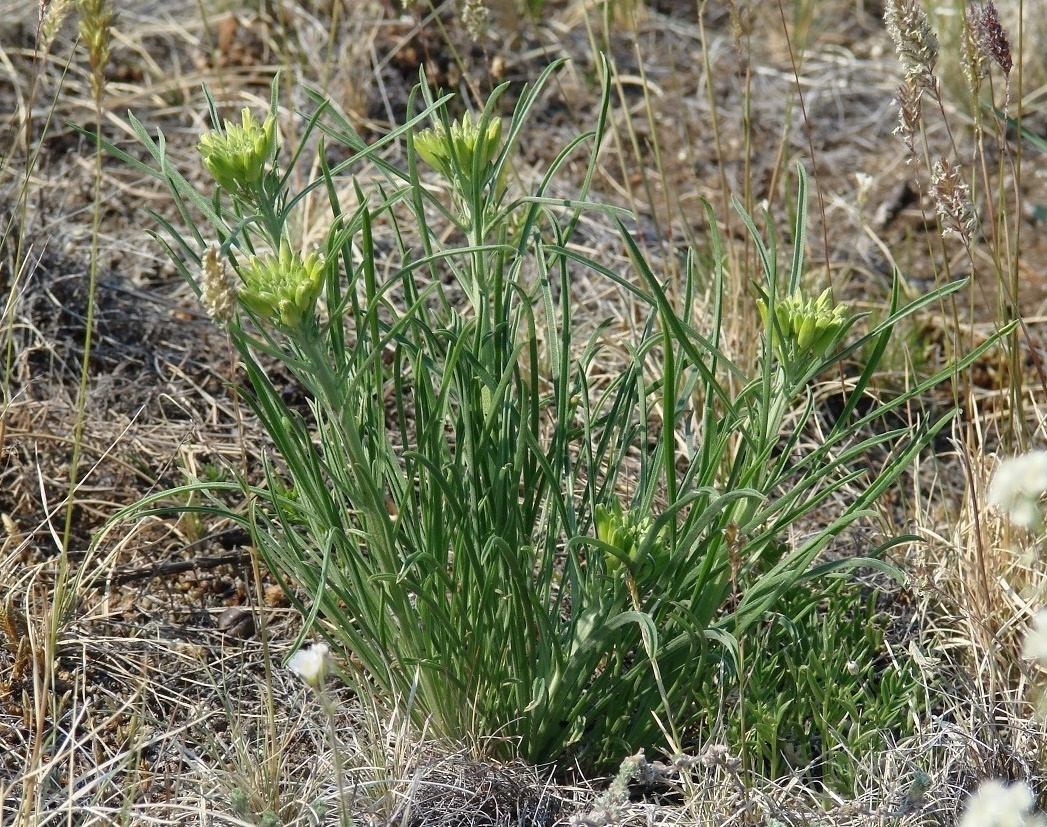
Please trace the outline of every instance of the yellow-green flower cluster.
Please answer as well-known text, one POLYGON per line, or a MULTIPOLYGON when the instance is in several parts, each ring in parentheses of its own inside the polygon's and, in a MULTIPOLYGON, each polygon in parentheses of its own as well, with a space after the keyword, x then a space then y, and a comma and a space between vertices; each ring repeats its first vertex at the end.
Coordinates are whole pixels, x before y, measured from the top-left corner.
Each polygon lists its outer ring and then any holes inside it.
MULTIPOLYGON (((594 517, 597 538, 613 547, 630 560, 630 568, 634 568, 634 573, 648 577, 664 566, 667 561, 667 550, 663 541, 659 539, 649 561, 640 557, 640 549, 644 539, 653 526, 653 520, 650 515, 642 516, 635 511, 624 511, 616 500, 611 506, 597 505, 595 510, 594 517)), ((617 572, 622 565, 622 558, 608 550, 605 554, 605 564, 608 572, 617 572)))
POLYGON ((487 178, 490 166, 497 157, 501 148, 502 120, 493 117, 487 121, 486 127, 481 131, 481 121, 477 121, 467 112, 462 118, 451 123, 449 138, 447 129, 440 123, 415 135, 414 144, 419 156, 428 164, 452 182, 461 177, 464 188, 468 191, 474 170, 479 170, 481 182, 487 178))
MULTIPOLYGON (((849 321, 848 308, 843 302, 835 307, 831 306, 831 291, 827 288, 814 301, 798 293, 793 293, 777 301, 774 310, 777 327, 770 330, 773 344, 783 359, 799 356, 823 357, 849 321)), ((759 309, 765 326, 770 325, 766 300, 760 300, 759 309)))
POLYGON ((286 328, 299 328, 303 322, 311 317, 324 283, 324 262, 322 256, 314 252, 303 257, 293 252, 285 240, 281 245, 279 255, 251 256, 246 266, 242 267, 241 274, 244 283, 240 293, 240 298, 244 305, 264 319, 277 323, 286 328))
POLYGON ((209 131, 200 139, 199 148, 204 165, 221 187, 230 192, 244 192, 263 178, 267 165, 275 155, 276 143, 275 118, 270 114, 262 124, 258 125, 249 109, 244 107, 241 114, 241 124, 237 125, 227 120, 224 130, 209 131))

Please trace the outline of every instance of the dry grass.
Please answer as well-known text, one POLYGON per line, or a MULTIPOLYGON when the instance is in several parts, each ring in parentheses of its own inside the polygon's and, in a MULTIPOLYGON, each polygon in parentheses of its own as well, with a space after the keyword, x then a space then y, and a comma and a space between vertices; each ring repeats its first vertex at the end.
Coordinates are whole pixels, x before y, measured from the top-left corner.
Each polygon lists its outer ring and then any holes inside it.
MULTIPOLYGON (((83 338, 93 199, 92 149, 66 122, 93 126, 92 74, 69 19, 57 32, 49 57, 35 54, 38 5, 8 0, 0 33, 0 282, 3 286, 4 397, 0 427, 0 598, 0 824, 334 824, 336 790, 322 710, 280 665, 301 626, 276 589, 255 586, 245 537, 195 519, 117 524, 91 553, 88 545, 117 509, 221 461, 256 471, 265 441, 226 393, 231 368, 225 343, 143 229, 155 226, 149 211, 179 221, 160 187, 108 158, 101 181, 97 305, 71 541, 72 591, 55 605, 83 338), (226 634, 218 620, 232 606, 265 620, 265 637, 226 634)), ((912 290, 978 267, 966 306, 927 320, 898 355, 886 388, 992 329, 999 304, 993 261, 982 249, 969 261, 956 241, 940 242, 928 190, 917 187, 894 127, 898 68, 872 2, 825 0, 790 3, 785 27, 777 4, 661 1, 608 35, 581 1, 551 2, 538 25, 492 3, 492 39, 473 44, 448 9, 399 13, 390 1, 263 3, 261 10, 179 1, 126 4, 116 21, 103 101, 103 134, 134 152, 125 111, 164 131, 180 170, 197 170, 194 146, 205 125, 204 82, 225 112, 263 103, 273 72, 284 71, 281 129, 293 140, 301 81, 320 85, 363 134, 372 137, 401 118, 421 64, 433 83, 481 96, 502 80, 530 81, 553 56, 572 58, 539 107, 521 151, 518 174, 528 180, 596 116, 595 46, 607 46, 616 70, 612 122, 593 196, 636 211, 636 231, 658 272, 675 273, 685 244, 707 250, 702 197, 720 213, 736 277, 724 349, 740 361, 751 357, 755 312, 747 289, 754 256, 727 198, 766 204, 785 230, 795 161, 807 158, 818 197, 810 234, 811 280, 864 307, 881 309, 893 266, 912 290)), ((881 531, 914 531, 926 540, 898 553, 912 580, 890 607, 905 623, 893 646, 915 652, 946 689, 915 737, 885 749, 863 772, 855 799, 831 801, 795 780, 744 779, 714 749, 697 769, 648 788, 617 814, 635 824, 949 824, 977 778, 1026 778, 1044 790, 1044 729, 1032 714, 1031 695, 1045 679, 1018 659, 1019 640, 1045 592, 1044 565, 983 505, 997 450, 1014 442, 1014 370, 1002 356, 952 388, 964 414, 948 440, 885 505, 881 531), (933 786, 918 802, 905 799, 916 771, 931 774, 933 786)), ((602 781, 558 784, 533 768, 485 764, 480 749, 432 743, 378 709, 344 696, 337 726, 357 822, 415 824, 591 823, 602 781)), ((1018 299, 1028 330, 1018 347, 1033 373, 1047 298, 1047 251, 1042 240, 1044 160, 1029 153, 1016 183, 1029 212, 1010 219, 1021 231, 1018 299)), ((576 284, 579 317, 617 319, 620 333, 637 324, 622 296, 598 282, 576 284)), ((1044 442, 1044 389, 1031 381, 1019 388, 1029 443, 1044 442)), ((589 253, 624 269, 624 252, 605 228, 584 226, 589 253)), ((925 140, 931 148, 969 141, 969 115, 949 110, 954 136, 930 120, 925 140)), ((987 177, 1012 186, 1003 166, 987 177)), ((302 238, 324 231, 304 220, 302 238)))

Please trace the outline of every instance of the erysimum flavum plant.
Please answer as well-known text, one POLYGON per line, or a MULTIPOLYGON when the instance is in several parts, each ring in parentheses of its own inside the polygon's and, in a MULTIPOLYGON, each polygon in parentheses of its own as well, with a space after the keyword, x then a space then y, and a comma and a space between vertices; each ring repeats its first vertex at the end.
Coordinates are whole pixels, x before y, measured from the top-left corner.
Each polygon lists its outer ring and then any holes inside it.
MULTIPOLYGON (((205 273, 202 295, 227 327, 248 378, 247 397, 276 447, 263 482, 195 482, 191 490, 211 499, 199 509, 242 524, 306 622, 344 656, 344 679, 407 710, 432 733, 541 763, 571 757, 602 767, 641 747, 680 742, 702 718, 700 676, 714 661, 737 656, 738 643, 792 585, 833 568, 815 559, 840 531, 862 517, 949 417, 888 430, 867 428, 935 384, 936 376, 888 402, 857 410, 897 321, 960 285, 954 284, 901 309, 896 290, 885 321, 848 344, 856 316, 803 293, 804 178, 801 172, 791 274, 780 281, 775 249, 744 216, 763 261, 760 298, 766 319, 759 369, 750 377, 720 350, 724 255, 715 236, 709 269, 688 258, 676 306, 613 209, 587 201, 609 99, 606 71, 599 126, 568 144, 531 191, 516 191, 509 171, 529 113, 554 64, 502 120, 499 87, 481 112, 452 119, 424 85, 408 111, 420 113, 370 146, 317 94, 298 147, 284 148, 267 131, 276 118, 276 93, 268 116, 243 116, 234 142, 212 133, 200 147, 216 186, 211 194, 196 192, 166 159, 164 142, 131 120, 154 165, 123 159, 168 182, 187 222, 192 205, 207 223, 184 232, 165 222, 162 240, 188 280, 205 273), (571 286, 579 271, 619 284, 648 316, 627 363, 607 385, 591 386, 592 368, 606 359, 603 328, 577 342, 571 286), (820 374, 871 352, 848 391, 844 411, 819 447, 801 450, 800 436, 815 407, 809 383, 820 374), (617 224, 634 269, 616 273, 571 244, 581 214, 617 224), (327 197, 331 222, 321 250, 302 250, 291 232, 295 211, 309 193, 327 197), (782 535, 857 479, 865 488, 797 548, 786 549, 782 535), (329 169, 321 148, 318 177, 294 192, 291 173, 316 132, 347 150, 348 159, 329 169), (549 184, 575 154, 588 154, 588 171, 575 199, 551 198, 549 184), (275 361, 304 388, 308 410, 289 408, 267 366, 275 361), (711 296, 711 326, 691 314, 700 288, 711 296), (870 473, 865 456, 880 445, 891 448, 885 463, 870 473), (402 163, 385 151, 398 139, 408 150, 402 163), (353 177, 368 162, 378 180, 353 177), (378 233, 392 253, 377 261, 378 233), (640 458, 635 473, 625 471, 627 455, 640 458)), ((171 498, 160 494, 137 506, 136 513, 165 513, 171 498)))

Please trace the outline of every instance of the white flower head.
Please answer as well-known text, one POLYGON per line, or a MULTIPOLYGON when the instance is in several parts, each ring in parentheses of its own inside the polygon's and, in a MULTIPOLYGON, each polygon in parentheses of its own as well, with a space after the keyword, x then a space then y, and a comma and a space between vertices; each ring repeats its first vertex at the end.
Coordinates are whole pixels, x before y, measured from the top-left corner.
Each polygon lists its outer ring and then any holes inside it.
POLYGON ((864 206, 868 199, 869 194, 875 181, 873 177, 863 172, 856 172, 854 176, 857 183, 856 200, 859 206, 864 206))
POLYGON ((1022 656, 1027 659, 1037 660, 1047 666, 1047 609, 1041 609, 1035 616, 1032 629, 1028 632, 1023 645, 1022 656))
POLYGON ((968 800, 963 817, 958 827, 1043 827, 1047 822, 1041 813, 1031 813, 1036 799, 1029 787, 1023 782, 1014 783, 1009 786, 998 780, 990 780, 981 783, 978 789, 968 800))
POLYGON ((1047 451, 1036 450, 1002 462, 994 475, 989 487, 988 502, 1007 513, 1014 525, 1031 529, 1041 524, 1043 519, 1042 495, 1047 491, 1047 451))
POLYGON ((327 657, 330 647, 325 643, 317 643, 308 648, 296 651, 287 662, 287 667, 301 678, 308 685, 314 689, 320 689, 326 676, 328 664, 327 657))

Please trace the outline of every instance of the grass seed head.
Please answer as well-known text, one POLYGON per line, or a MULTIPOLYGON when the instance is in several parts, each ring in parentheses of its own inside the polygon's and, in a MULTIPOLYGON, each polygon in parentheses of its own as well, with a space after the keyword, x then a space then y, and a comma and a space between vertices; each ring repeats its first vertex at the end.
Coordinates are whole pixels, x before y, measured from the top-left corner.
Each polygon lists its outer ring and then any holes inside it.
POLYGON ((80 36, 87 47, 92 73, 92 91, 96 101, 101 98, 105 80, 105 68, 109 61, 112 37, 112 27, 114 16, 112 5, 106 0, 78 0, 78 9, 80 18, 79 27, 80 36))
POLYGON ((490 13, 484 0, 464 0, 461 12, 461 23, 473 41, 480 42, 487 34, 490 23, 490 13))
POLYGON ((981 85, 982 79, 988 74, 989 66, 988 58, 982 46, 979 34, 981 11, 979 7, 973 4, 967 8, 962 29, 962 67, 972 94, 977 98, 981 85))
POLYGON ((942 157, 933 163, 931 180, 936 209, 942 224, 943 235, 956 235, 962 239, 965 245, 970 244, 972 234, 977 226, 977 219, 971 199, 969 185, 963 180, 959 165, 952 164, 942 157))
POLYGON ((39 9, 39 27, 38 49, 42 52, 48 51, 73 5, 72 0, 42 0, 39 9))
POLYGON ((993 0, 986 0, 977 13, 974 29, 981 52, 989 59, 998 65, 1005 74, 1009 74, 1013 65, 1009 39, 1000 21, 998 12, 993 0))
POLYGON ((934 70, 939 54, 939 46, 938 39, 931 27, 926 13, 916 0, 888 0, 885 9, 885 23, 888 33, 894 42, 907 79, 916 83, 922 88, 935 89, 934 70))
POLYGON ((899 112, 899 125, 895 128, 894 133, 899 135, 905 143, 908 153, 907 162, 912 163, 916 161, 917 155, 916 139, 922 117, 922 102, 923 88, 907 77, 899 88, 898 98, 899 112))
POLYGON ((237 284, 221 255, 219 245, 213 244, 204 252, 201 274, 201 300, 211 319, 223 326, 231 320, 236 305, 237 293, 237 284))

